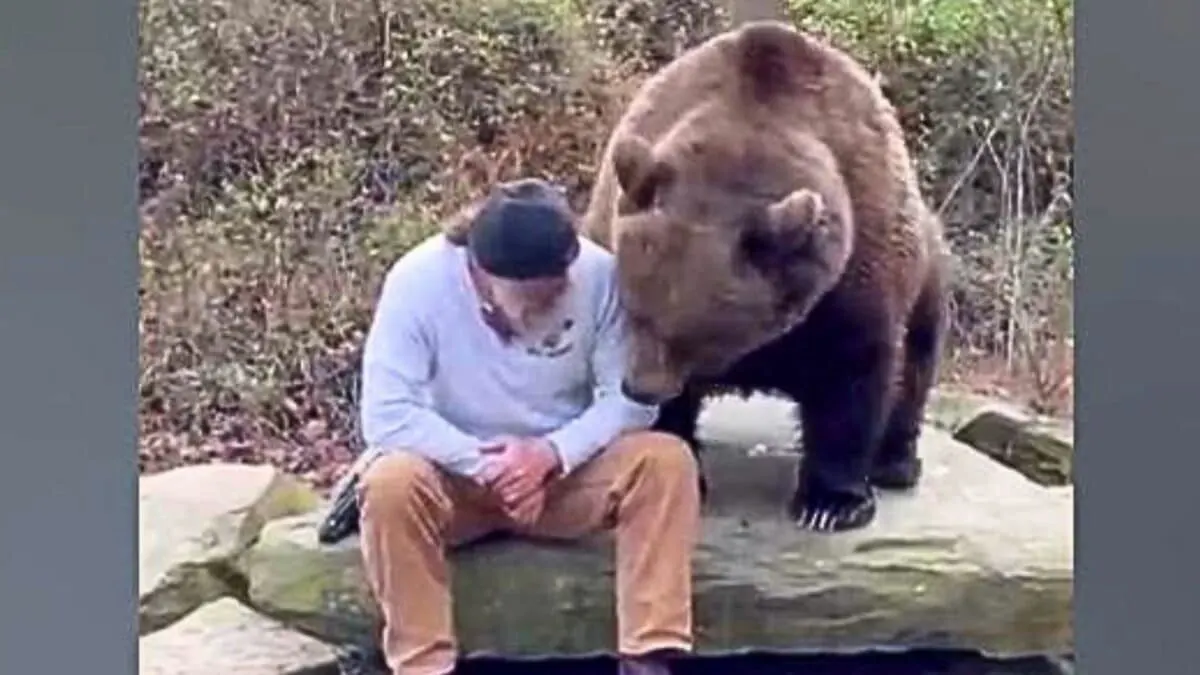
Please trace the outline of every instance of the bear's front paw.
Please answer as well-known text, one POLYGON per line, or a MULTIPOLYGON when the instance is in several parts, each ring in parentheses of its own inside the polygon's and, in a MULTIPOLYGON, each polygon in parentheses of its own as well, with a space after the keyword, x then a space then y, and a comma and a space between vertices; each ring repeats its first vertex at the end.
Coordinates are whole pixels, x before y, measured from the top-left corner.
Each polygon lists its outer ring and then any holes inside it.
POLYGON ((831 533, 861 528, 867 526, 874 520, 877 504, 873 490, 868 490, 865 497, 861 495, 814 490, 795 494, 789 510, 792 518, 798 527, 815 532, 831 533))
POLYGON ((922 460, 909 454, 890 461, 881 462, 874 467, 871 474, 872 484, 876 487, 887 490, 908 490, 914 488, 920 480, 922 473, 922 460))

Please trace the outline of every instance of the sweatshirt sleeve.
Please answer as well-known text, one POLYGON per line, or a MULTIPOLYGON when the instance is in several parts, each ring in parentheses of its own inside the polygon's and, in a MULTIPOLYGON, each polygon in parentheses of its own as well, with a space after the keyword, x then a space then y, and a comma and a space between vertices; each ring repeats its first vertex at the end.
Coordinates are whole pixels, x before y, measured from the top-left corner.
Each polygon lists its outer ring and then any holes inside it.
POLYGON ((433 375, 436 362, 430 327, 426 320, 426 299, 437 289, 426 289, 430 277, 406 266, 403 259, 387 274, 364 346, 361 391, 361 425, 366 445, 388 452, 400 450, 416 453, 450 472, 476 478, 484 463, 480 450, 483 442, 456 427, 427 405, 425 394, 433 375))
POLYGON ((607 275, 601 299, 591 366, 594 379, 593 402, 581 415, 546 436, 558 449, 564 475, 571 472, 625 432, 647 428, 654 423, 659 411, 657 406, 640 404, 624 396, 621 387, 627 364, 628 342, 626 320, 617 296, 616 287, 611 275, 607 275))

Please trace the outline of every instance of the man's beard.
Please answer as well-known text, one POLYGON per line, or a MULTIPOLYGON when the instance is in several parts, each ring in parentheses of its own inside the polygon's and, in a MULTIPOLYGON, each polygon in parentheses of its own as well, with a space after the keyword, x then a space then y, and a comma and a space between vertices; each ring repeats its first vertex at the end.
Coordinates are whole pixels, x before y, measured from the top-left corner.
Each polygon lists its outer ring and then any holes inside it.
POLYGON ((515 336, 524 339, 539 339, 558 327, 561 318, 561 311, 563 303, 561 297, 543 306, 532 307, 525 303, 514 301, 506 302, 504 298, 497 296, 494 304, 515 336))

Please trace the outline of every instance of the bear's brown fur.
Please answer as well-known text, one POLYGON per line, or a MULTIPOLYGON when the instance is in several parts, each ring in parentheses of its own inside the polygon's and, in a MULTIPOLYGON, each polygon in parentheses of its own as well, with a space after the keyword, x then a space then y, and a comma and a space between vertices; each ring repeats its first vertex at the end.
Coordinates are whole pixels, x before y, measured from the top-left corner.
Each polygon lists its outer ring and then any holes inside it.
POLYGON ((822 531, 866 526, 876 512, 873 487, 912 487, 921 472, 915 448, 928 392, 934 381, 945 332, 946 251, 939 221, 923 200, 897 116, 873 77, 845 52, 778 21, 757 21, 715 37, 684 54, 647 81, 612 132, 582 226, 586 234, 615 251, 633 342, 627 393, 664 401, 658 427, 680 434, 695 446, 695 423, 703 396, 722 388, 781 392, 799 403, 805 454, 790 512, 802 525, 822 531))

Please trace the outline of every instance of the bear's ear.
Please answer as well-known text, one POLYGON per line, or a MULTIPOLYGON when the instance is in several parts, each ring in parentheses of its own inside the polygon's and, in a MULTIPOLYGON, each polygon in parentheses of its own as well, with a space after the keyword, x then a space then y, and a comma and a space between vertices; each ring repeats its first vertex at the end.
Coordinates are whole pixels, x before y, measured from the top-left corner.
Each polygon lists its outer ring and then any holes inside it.
POLYGON ((801 261, 836 265, 839 261, 832 259, 841 255, 828 244, 839 244, 841 234, 832 218, 833 214, 820 194, 809 189, 800 189, 767 207, 747 223, 741 234, 740 247, 745 260, 764 272, 780 272, 801 261))
POLYGON ((654 150, 646 140, 634 134, 625 134, 615 141, 612 157, 615 176, 622 191, 631 204, 637 209, 645 209, 652 203, 656 195, 672 178, 674 173, 670 164, 655 156, 654 150))
POLYGON ((772 229, 782 233, 798 228, 804 230, 809 230, 819 225, 821 220, 825 218, 826 210, 825 200, 820 194, 812 190, 800 189, 768 207, 767 212, 767 219, 772 229))

